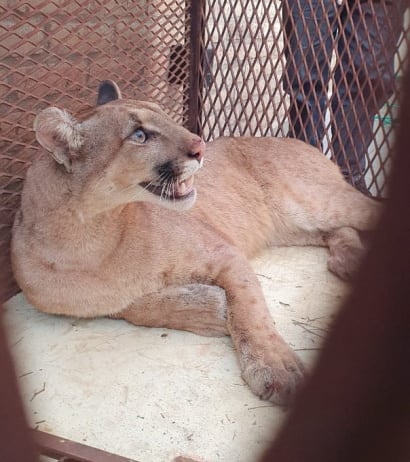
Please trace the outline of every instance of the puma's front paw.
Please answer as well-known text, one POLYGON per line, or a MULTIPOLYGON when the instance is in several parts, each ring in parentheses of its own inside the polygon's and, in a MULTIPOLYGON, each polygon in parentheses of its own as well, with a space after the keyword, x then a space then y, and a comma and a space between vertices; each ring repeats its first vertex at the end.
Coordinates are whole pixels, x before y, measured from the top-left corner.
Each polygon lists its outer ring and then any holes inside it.
POLYGON ((242 341, 239 356, 242 372, 242 376, 253 392, 262 399, 269 400, 280 405, 285 405, 291 402, 304 376, 304 368, 302 362, 284 341, 279 337, 270 348, 252 347, 248 341, 242 341))

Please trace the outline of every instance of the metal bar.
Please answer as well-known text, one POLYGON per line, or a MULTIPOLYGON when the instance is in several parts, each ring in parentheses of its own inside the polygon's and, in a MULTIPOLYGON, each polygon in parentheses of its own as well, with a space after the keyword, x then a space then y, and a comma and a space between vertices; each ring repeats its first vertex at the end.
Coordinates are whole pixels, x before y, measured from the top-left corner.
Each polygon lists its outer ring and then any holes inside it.
POLYGON ((39 449, 41 454, 54 459, 75 462, 138 462, 138 461, 117 455, 92 447, 70 440, 62 438, 37 430, 32 430, 35 442, 39 449))
POLYGON ((187 89, 188 98, 187 96, 186 127, 191 131, 201 135, 202 129, 200 122, 201 106, 201 93, 203 86, 203 74, 202 69, 204 48, 203 50, 205 25, 204 20, 205 0, 187 0, 187 9, 189 29, 188 31, 189 43, 188 45, 190 50, 189 59, 190 64, 189 69, 189 86, 187 89))

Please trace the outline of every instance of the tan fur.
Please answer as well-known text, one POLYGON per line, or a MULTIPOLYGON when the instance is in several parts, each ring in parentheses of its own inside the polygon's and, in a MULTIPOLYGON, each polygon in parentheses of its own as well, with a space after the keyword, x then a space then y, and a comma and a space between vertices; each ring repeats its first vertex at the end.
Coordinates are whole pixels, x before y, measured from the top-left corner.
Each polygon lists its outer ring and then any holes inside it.
POLYGON ((38 141, 52 154, 39 158, 29 170, 23 191, 21 209, 13 228, 12 255, 15 276, 29 301, 41 311, 80 317, 112 316, 126 319, 136 324, 184 329, 205 335, 231 335, 237 351, 243 377, 256 395, 281 403, 288 402, 303 374, 303 366, 274 328, 261 288, 248 260, 271 245, 330 245, 330 270, 345 278, 353 273, 363 249, 357 230, 368 230, 374 228, 379 212, 379 204, 359 193, 344 181, 336 166, 313 147, 293 139, 259 138, 222 138, 208 144, 202 170, 203 141, 175 123, 154 104, 119 99, 100 106, 78 121, 57 108, 45 109, 35 123, 38 141), (172 200, 180 190, 175 181, 188 178, 196 172, 195 189, 186 199, 172 200), (163 189, 168 198, 161 198, 145 189, 149 181, 159 184, 159 175, 170 176, 164 165, 171 169, 173 176, 163 189), (133 133, 140 127, 152 134, 145 143, 136 142, 133 133))

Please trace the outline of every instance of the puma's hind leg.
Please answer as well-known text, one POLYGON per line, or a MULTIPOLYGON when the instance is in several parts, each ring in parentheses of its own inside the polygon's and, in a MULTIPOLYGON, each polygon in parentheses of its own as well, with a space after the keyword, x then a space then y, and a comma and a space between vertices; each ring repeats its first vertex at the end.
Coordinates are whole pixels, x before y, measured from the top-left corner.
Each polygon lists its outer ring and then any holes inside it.
POLYGON ((382 209, 382 204, 362 194, 349 185, 345 184, 339 195, 335 195, 333 200, 328 201, 329 206, 325 211, 324 215, 328 214, 327 223, 322 223, 321 227, 326 230, 324 237, 325 242, 329 249, 330 255, 328 261, 328 269, 341 278, 345 280, 350 280, 355 276, 366 253, 367 247, 361 239, 362 234, 374 230, 380 216, 382 209))
POLYGON ((354 229, 350 227, 343 227, 329 232, 325 238, 325 241, 329 248, 330 255, 328 261, 328 269, 341 278, 345 280, 350 280, 357 272, 367 250, 360 237, 358 232, 354 229))
POLYGON ((330 256, 328 262, 328 269, 344 280, 350 279, 355 275, 366 252, 367 247, 361 239, 363 234, 369 235, 376 227, 383 208, 381 203, 364 195, 356 190, 342 179, 338 183, 338 188, 327 193, 323 188, 313 195, 313 191, 308 191, 304 199, 292 202, 292 225, 296 225, 298 232, 286 241, 286 245, 324 245, 329 248, 330 256))
POLYGON ((219 287, 201 284, 190 284, 183 286, 171 286, 154 293, 147 294, 138 299, 125 309, 112 315, 111 318, 123 319, 140 326, 153 327, 162 327, 188 331, 205 336, 221 336, 228 335, 226 316, 226 302, 225 291, 219 287))

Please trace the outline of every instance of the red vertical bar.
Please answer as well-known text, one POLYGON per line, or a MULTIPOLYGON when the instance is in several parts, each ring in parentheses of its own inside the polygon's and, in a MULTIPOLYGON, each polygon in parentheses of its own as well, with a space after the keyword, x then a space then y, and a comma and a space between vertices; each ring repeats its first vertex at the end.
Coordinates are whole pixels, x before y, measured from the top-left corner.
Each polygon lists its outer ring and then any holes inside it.
POLYGON ((187 36, 189 40, 188 47, 190 51, 189 56, 189 81, 187 91, 187 106, 185 126, 191 131, 200 135, 202 134, 202 128, 200 123, 201 107, 201 93, 203 85, 202 59, 203 55, 204 22, 205 0, 193 0, 187 2, 187 9, 189 29, 187 36))

